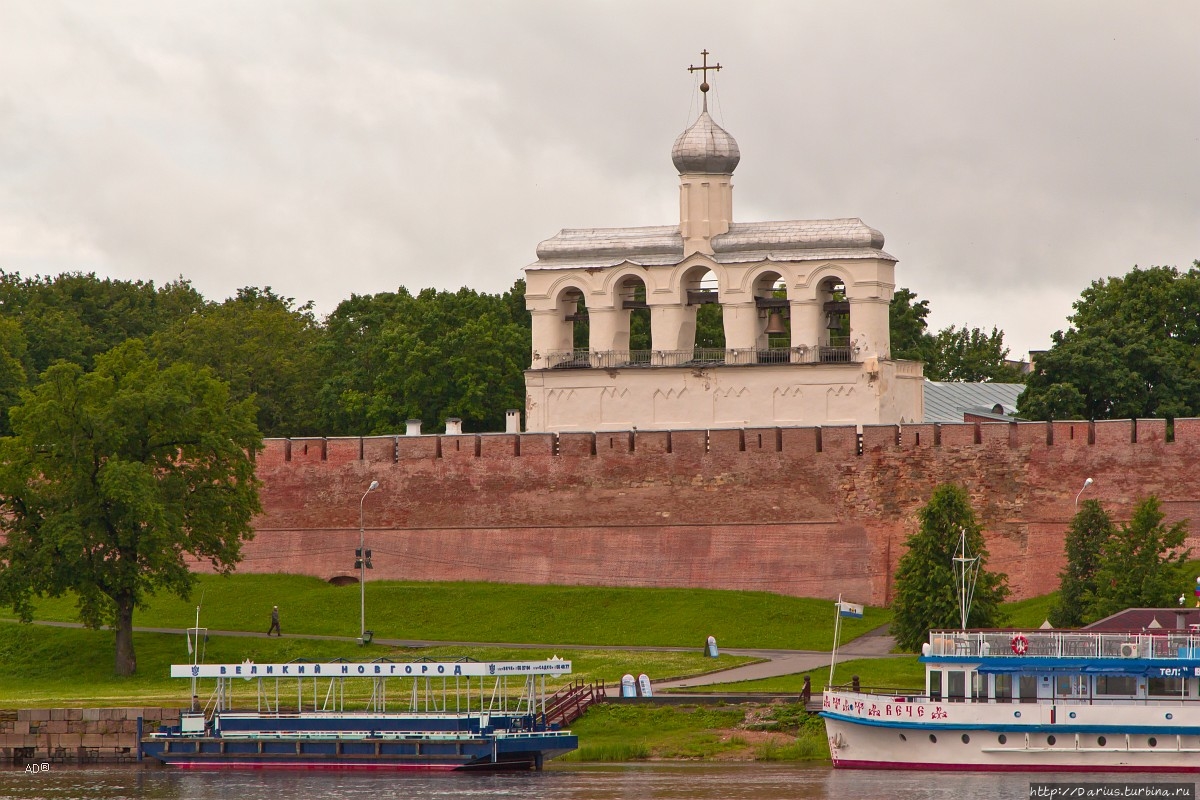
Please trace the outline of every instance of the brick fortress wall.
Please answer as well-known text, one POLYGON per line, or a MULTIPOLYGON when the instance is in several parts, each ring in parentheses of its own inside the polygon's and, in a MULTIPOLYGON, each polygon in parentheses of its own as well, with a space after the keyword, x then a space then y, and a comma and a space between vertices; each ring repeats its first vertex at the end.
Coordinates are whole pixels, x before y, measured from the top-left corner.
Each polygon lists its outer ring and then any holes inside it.
POLYGON ((1192 543, 1200 545, 1200 420, 1176 420, 1171 441, 1163 420, 882 426, 809 428, 267 440, 258 460, 264 509, 238 571, 355 577, 353 550, 358 546, 359 500, 372 479, 381 483, 364 504, 366 535, 375 563, 367 579, 505 582, 727 588, 887 603, 904 540, 917 527, 916 514, 937 484, 952 480, 966 485, 985 528, 992 568, 1007 573, 1016 598, 1053 591, 1063 561, 1062 542, 1080 488, 1088 476, 1096 480, 1084 497, 1102 500, 1116 520, 1127 520, 1134 502, 1152 492, 1160 497, 1169 520, 1195 519, 1192 543))

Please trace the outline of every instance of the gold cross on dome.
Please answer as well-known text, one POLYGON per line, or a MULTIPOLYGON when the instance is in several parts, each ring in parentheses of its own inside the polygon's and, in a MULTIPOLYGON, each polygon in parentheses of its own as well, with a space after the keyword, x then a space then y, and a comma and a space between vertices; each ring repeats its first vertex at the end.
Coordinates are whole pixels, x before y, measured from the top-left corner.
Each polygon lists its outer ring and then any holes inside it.
POLYGON ((699 89, 704 93, 707 93, 710 87, 707 81, 707 70, 719 71, 722 67, 719 63, 713 66, 707 65, 707 56, 709 53, 706 49, 702 51, 703 62, 702 60, 702 66, 698 67, 691 65, 687 68, 689 72, 702 71, 702 82, 699 89))

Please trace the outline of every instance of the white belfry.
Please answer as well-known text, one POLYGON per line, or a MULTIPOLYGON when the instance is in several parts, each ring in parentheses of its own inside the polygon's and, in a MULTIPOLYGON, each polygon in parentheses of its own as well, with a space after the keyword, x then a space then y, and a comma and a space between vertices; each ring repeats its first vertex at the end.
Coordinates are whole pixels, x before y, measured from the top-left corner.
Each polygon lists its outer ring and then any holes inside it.
POLYGON ((923 420, 921 364, 890 358, 889 315, 896 259, 883 250, 884 236, 857 218, 740 223, 733 221, 732 176, 741 156, 737 143, 708 113, 706 80, 703 110, 695 122, 676 139, 670 155, 681 180, 679 225, 631 228, 565 229, 537 246, 538 261, 526 267, 526 303, 533 317, 532 362, 527 374, 526 430, 533 431, 714 428, 792 425, 904 423, 923 420), (696 341, 698 308, 719 303, 724 339, 723 347, 696 341), (630 347, 633 314, 648 315, 649 346, 630 347), (575 344, 576 325, 587 325, 587 343, 575 344))

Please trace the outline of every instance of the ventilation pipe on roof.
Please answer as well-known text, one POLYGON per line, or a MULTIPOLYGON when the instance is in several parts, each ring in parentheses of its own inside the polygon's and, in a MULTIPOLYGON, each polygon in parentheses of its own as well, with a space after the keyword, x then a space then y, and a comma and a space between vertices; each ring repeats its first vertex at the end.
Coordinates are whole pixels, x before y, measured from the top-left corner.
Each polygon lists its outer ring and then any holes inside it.
POLYGON ((521 433, 521 418, 519 409, 508 409, 506 412, 506 433, 521 433))
POLYGON ((406 436, 421 436, 421 429, 422 421, 419 419, 410 419, 406 421, 406 436))
POLYGON ((445 431, 447 435, 462 435, 462 420, 459 418, 447 418, 445 425, 446 429, 445 431))

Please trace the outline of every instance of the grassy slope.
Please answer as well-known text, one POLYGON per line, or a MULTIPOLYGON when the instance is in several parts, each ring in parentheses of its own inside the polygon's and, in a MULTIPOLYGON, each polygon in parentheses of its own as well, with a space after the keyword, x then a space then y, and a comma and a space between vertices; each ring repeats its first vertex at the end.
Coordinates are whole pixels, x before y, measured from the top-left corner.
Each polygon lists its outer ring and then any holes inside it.
MULTIPOLYGON (((714 635, 721 647, 774 648, 827 650, 832 640, 833 605, 830 601, 788 597, 766 593, 687 589, 649 589, 473 583, 402 583, 382 581, 366 584, 367 627, 381 638, 451 641, 702 647, 707 636, 714 635)), ((194 625, 196 604, 203 598, 201 625, 214 630, 266 631, 272 603, 280 606, 284 633, 356 636, 359 629, 360 598, 358 586, 334 587, 319 579, 288 575, 236 575, 226 578, 203 575, 191 602, 160 595, 135 614, 135 626, 185 628, 194 625)), ((76 619, 73 598, 44 599, 37 607, 36 619, 70 621, 76 619)), ((843 643, 890 620, 888 610, 870 608, 864 620, 844 620, 843 643)))
MULTIPOLYGON (((139 667, 136 676, 121 679, 113 675, 113 636, 110 632, 0 623, 0 707, 8 708, 66 704, 89 706, 146 704, 181 705, 187 703, 187 681, 169 678, 169 664, 189 662, 182 636, 146 633, 134 634, 139 667)), ((341 658, 358 661, 387 657, 401 661, 420 657, 448 660, 468 656, 481 660, 526 660, 547 658, 555 653, 521 649, 445 647, 413 649, 389 648, 373 645, 363 648, 351 643, 304 640, 211 636, 206 646, 205 661, 212 663, 236 663, 248 659, 260 663, 289 661, 299 657, 319 661, 341 658)), ((557 682, 578 678, 616 683, 625 672, 647 672, 653 679, 696 674, 713 669, 715 663, 698 652, 679 653, 576 650, 566 654, 573 664, 573 674, 557 682)), ((723 655, 715 665, 724 668, 751 660, 723 655)), ((289 680, 281 691, 292 693, 295 687, 289 680)), ((547 688, 552 689, 555 681, 548 679, 547 688)), ((406 682, 396 684, 398 688, 409 686, 406 682)), ((246 683, 247 692, 255 685, 246 683)))

